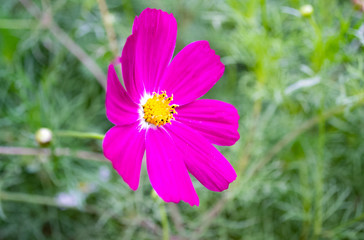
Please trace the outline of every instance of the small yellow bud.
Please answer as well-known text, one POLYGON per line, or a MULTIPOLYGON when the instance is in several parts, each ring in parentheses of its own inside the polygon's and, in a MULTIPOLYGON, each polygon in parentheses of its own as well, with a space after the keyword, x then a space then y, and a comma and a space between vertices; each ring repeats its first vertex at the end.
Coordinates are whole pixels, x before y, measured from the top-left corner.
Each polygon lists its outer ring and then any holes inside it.
POLYGON ((308 4, 306 5, 301 6, 299 10, 302 16, 305 17, 310 17, 313 13, 314 10, 312 5, 308 4))
POLYGON ((47 146, 52 140, 52 131, 50 129, 46 128, 40 128, 35 134, 35 139, 40 146, 47 146))

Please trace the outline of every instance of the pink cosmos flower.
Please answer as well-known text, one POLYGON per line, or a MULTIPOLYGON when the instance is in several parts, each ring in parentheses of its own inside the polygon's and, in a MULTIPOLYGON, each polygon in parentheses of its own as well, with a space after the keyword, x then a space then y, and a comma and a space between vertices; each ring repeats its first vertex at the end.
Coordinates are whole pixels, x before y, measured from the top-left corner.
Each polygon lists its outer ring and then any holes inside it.
POLYGON ((199 200, 190 178, 188 171, 202 184, 211 191, 224 191, 236 178, 236 174, 232 166, 212 144, 221 145, 232 145, 239 139, 238 126, 239 114, 233 105, 221 101, 204 99, 196 100, 202 96, 220 79, 224 71, 224 66, 207 41, 197 41, 188 45, 177 54, 171 62, 176 42, 177 30, 177 23, 173 15, 156 9, 146 9, 135 19, 132 31, 126 42, 120 59, 124 83, 126 90, 121 85, 112 63, 109 67, 108 72, 106 99, 106 115, 111 122, 116 125, 107 132, 103 144, 104 155, 112 162, 113 166, 133 191, 138 188, 143 155, 146 151, 146 160, 147 170, 151 184, 156 192, 164 201, 177 203, 182 200, 192 205, 199 205, 199 200))

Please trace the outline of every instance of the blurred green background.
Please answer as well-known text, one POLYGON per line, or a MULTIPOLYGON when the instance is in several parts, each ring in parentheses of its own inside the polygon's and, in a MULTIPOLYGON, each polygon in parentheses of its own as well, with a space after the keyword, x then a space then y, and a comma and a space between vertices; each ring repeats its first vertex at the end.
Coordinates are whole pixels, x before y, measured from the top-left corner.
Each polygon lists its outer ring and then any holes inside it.
POLYGON ((231 0, 223 1, 199 0, 168 1, 76 0, 1 0, 0 12, 0 239, 247 239, 364 239, 364 50, 364 14, 350 0, 231 0), (210 192, 193 178, 200 200, 200 207, 190 207, 187 203, 165 204, 154 196, 144 166, 140 188, 135 192, 130 190, 107 161, 102 160, 102 140, 72 137, 66 130, 104 134, 112 125, 105 116, 103 83, 108 65, 121 51, 126 38, 130 34, 134 17, 147 7, 159 8, 174 14, 178 23, 177 52, 190 42, 206 39, 221 57, 226 67, 224 76, 205 97, 217 99, 235 104, 240 114, 240 140, 232 147, 218 147, 234 166, 239 177, 224 193, 210 192), (35 141, 34 134, 40 127, 47 127, 54 132, 53 142, 42 150, 35 141), (312 15, 303 18, 299 10, 304 4, 312 4, 314 11, 312 15))

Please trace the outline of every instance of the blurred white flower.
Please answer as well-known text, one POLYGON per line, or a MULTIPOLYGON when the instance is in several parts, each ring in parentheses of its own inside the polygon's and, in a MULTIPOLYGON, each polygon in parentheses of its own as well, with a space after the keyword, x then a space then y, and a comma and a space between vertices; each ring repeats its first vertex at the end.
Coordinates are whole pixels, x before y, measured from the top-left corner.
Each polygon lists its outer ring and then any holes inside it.
POLYGON ((110 178, 111 173, 109 168, 105 166, 101 166, 99 169, 99 177, 101 182, 108 182, 110 178))
POLYGON ((56 197, 56 203, 62 207, 80 207, 82 204, 84 197, 82 193, 78 191, 72 190, 68 192, 63 192, 59 193, 56 197))

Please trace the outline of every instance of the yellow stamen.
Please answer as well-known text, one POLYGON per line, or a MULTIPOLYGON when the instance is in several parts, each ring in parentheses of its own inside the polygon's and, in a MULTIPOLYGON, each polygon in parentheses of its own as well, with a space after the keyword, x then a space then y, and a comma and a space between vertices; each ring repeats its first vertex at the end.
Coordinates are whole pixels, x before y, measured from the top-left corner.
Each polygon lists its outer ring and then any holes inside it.
POLYGON ((168 97, 165 91, 162 91, 162 94, 153 93, 152 97, 148 99, 146 103, 143 105, 144 117, 143 117, 145 121, 156 126, 161 126, 167 124, 165 123, 170 123, 171 125, 171 120, 174 119, 173 114, 177 114, 175 108, 179 106, 175 104, 171 105, 170 104, 170 103, 173 99, 173 93, 171 97, 168 97))

